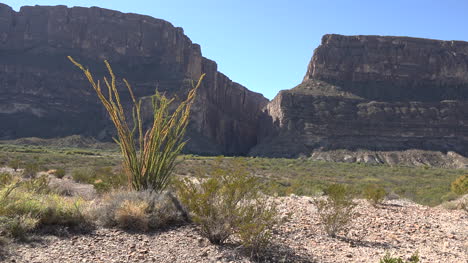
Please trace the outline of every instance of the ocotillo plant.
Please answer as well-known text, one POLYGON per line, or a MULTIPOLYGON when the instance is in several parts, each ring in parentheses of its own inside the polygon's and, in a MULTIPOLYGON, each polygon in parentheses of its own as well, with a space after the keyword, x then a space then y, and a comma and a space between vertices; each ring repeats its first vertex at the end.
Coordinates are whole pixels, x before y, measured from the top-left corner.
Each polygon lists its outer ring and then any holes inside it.
POLYGON ((110 76, 110 81, 104 76, 104 82, 108 92, 107 98, 100 86, 100 81, 95 81, 90 71, 77 62, 68 55, 69 60, 75 65, 82 70, 100 100, 106 109, 117 130, 118 138, 113 138, 120 147, 123 157, 123 165, 128 177, 129 183, 134 190, 147 190, 162 191, 168 185, 171 174, 175 166, 177 157, 185 145, 184 135, 189 121, 190 111, 196 95, 196 91, 200 86, 205 74, 201 75, 197 83, 189 92, 185 101, 181 102, 175 111, 171 112, 168 107, 174 102, 174 98, 170 99, 156 91, 152 97, 153 113, 153 124, 144 132, 143 123, 141 115, 141 99, 137 100, 131 87, 127 80, 123 80, 130 94, 133 104, 132 116, 133 120, 133 127, 128 123, 116 85, 116 78, 109 63, 104 61, 110 76))

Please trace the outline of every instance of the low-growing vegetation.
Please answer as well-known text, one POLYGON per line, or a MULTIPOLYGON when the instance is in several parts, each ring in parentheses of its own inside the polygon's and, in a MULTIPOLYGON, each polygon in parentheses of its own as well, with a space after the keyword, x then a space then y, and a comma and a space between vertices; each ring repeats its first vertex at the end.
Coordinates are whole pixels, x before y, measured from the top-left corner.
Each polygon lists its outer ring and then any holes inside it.
POLYGON ((44 176, 26 179, 15 176, 7 176, 2 173, 2 183, 0 186, 0 232, 2 236, 21 239, 25 238, 27 233, 38 227, 46 225, 81 226, 89 222, 85 215, 84 210, 86 210, 87 203, 79 198, 66 198, 50 192, 47 186, 47 178, 44 176))
MULTIPOLYGON (((420 204, 432 206, 437 206, 448 199, 442 198, 452 192, 451 183, 459 177, 466 174, 466 170, 460 169, 451 169, 358 164, 315 161, 303 159, 262 158, 224 157, 222 164, 223 168, 230 169, 237 160, 244 162, 247 170, 258 177, 263 185, 263 190, 265 194, 284 196, 292 194, 311 196, 323 193, 328 184, 343 183, 359 191, 363 190, 366 185, 371 184, 379 185, 390 193, 394 193, 403 198, 410 199, 420 204)), ((41 147, 41 152, 33 152, 26 149, 35 149, 40 146, 14 145, 0 144, 0 166, 6 166, 11 159, 19 159, 23 163, 35 162, 42 167, 46 166, 54 169, 61 168, 71 173, 75 170, 92 170, 105 167, 117 167, 121 165, 122 160, 117 149, 107 150, 86 149, 100 154, 89 156, 77 154, 65 154, 68 148, 61 148, 46 146, 41 147)), ((179 175, 195 175, 195 171, 199 169, 208 169, 216 163, 216 157, 207 157, 188 155, 181 155, 176 161, 184 161, 175 167, 174 174, 179 175)))
POLYGON ((468 175, 463 175, 459 177, 456 180, 451 183, 451 188, 452 192, 457 193, 455 194, 461 195, 468 194, 468 175))
POLYGON ((201 227, 201 234, 214 244, 222 244, 229 238, 236 235, 245 249, 249 251, 251 255, 257 255, 270 244, 271 236, 271 230, 278 222, 276 208, 260 191, 260 185, 257 178, 250 175, 242 163, 236 163, 233 169, 224 169, 220 166, 222 161, 218 159, 217 164, 210 170, 202 171, 196 179, 186 178, 177 184, 178 193, 182 202, 190 212, 191 219, 201 227))
POLYGON ((95 168, 86 168, 76 169, 72 171, 71 176, 76 182, 88 184, 92 184, 98 193, 103 193, 111 191, 112 189, 116 189, 125 188, 128 184, 127 178, 125 174, 119 169, 114 169, 111 167, 99 167, 95 168))
POLYGON ((384 200, 387 194, 384 188, 378 185, 374 184, 369 184, 364 188, 363 193, 364 197, 372 204, 375 206, 376 205, 381 204, 384 200))
POLYGON ((339 184, 332 184, 325 189, 326 198, 320 198, 314 200, 321 223, 326 233, 332 237, 336 237, 338 233, 346 231, 348 226, 357 215, 355 209, 356 205, 353 201, 353 194, 347 186, 339 184))
POLYGON ((182 223, 187 221, 187 213, 182 207, 177 199, 169 192, 154 192, 147 190, 145 191, 123 191, 111 192, 104 197, 102 204, 93 211, 94 216, 99 223, 108 227, 117 227, 128 230, 145 231, 152 230, 166 227, 182 223))
POLYGON ((418 252, 416 252, 407 260, 405 260, 400 257, 393 257, 388 251, 384 257, 380 259, 379 263, 416 263, 420 262, 420 260, 418 252))

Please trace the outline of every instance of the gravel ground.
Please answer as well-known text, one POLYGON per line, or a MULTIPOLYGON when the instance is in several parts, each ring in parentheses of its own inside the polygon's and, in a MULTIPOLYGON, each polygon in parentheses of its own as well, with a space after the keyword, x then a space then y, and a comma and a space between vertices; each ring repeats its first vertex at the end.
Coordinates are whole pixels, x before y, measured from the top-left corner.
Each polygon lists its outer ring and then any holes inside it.
MULTIPOLYGON (((403 200, 386 201, 384 205, 374 207, 358 199, 360 216, 356 217, 347 235, 336 238, 328 237, 318 223, 318 219, 312 198, 291 196, 275 199, 282 217, 289 217, 288 221, 275 230, 275 245, 262 262, 377 262, 388 250, 393 255, 408 258, 413 252, 418 251, 422 262, 468 263, 468 213, 460 210, 446 210, 440 207, 432 208, 419 205, 403 200)), ((31 242, 10 244, 9 254, 4 262, 26 262, 30 263, 49 262, 225 262, 252 262, 233 244, 222 247, 212 245, 199 235, 194 225, 185 226, 147 234, 123 232, 119 230, 99 228, 87 234, 37 235, 31 242)))

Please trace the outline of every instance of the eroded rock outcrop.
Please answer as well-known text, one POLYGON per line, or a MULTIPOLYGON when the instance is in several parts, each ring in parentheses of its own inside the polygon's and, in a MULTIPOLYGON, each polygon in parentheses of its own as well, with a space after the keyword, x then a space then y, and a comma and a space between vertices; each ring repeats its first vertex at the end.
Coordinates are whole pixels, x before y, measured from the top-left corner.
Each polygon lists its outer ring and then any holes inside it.
POLYGON ((443 41, 403 37, 357 36, 325 35, 321 44, 315 51, 303 82, 293 89, 281 91, 268 105, 266 109, 275 126, 274 132, 261 134, 260 143, 251 151, 251 155, 280 156, 309 156, 316 152, 333 151, 339 149, 388 152, 414 149, 447 152, 451 151, 468 156, 468 42, 454 41, 443 41))
POLYGON ((183 97, 191 86, 190 80, 197 80, 202 73, 208 74, 199 92, 188 134, 190 142, 187 148, 189 152, 219 154, 244 154, 257 143, 258 118, 262 114, 261 110, 268 101, 261 95, 248 90, 217 71, 216 63, 202 56, 199 45, 192 43, 182 30, 165 21, 142 15, 124 13, 95 7, 89 8, 58 6, 48 7, 44 6, 24 7, 17 13, 5 4, 0 5, 0 138, 5 139, 34 136, 50 138, 78 134, 104 139, 112 137, 113 130, 102 107, 81 72, 68 61, 66 56, 70 55, 91 69, 99 79, 105 74, 103 60, 109 60, 117 76, 127 78, 134 88, 138 97, 150 96, 156 88, 168 94, 183 97))

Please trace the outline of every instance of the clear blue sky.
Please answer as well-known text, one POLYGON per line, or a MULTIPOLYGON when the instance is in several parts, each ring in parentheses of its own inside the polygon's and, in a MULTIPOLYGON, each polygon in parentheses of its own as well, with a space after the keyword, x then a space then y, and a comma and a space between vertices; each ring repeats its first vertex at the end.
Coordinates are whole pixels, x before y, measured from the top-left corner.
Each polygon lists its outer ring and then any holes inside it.
POLYGON ((51 0, 23 1, 1 0, 18 11, 21 5, 40 5, 97 6, 127 12, 144 14, 169 21, 176 26, 183 28, 192 41, 201 45, 204 56, 216 61, 221 72, 250 89, 262 93, 268 98, 273 98, 279 90, 292 88, 301 82, 314 49, 319 45, 322 35, 329 33, 352 35, 364 34, 409 36, 449 40, 461 40, 468 41, 468 0, 362 0, 249 0, 139 0, 61 1, 51 0))

